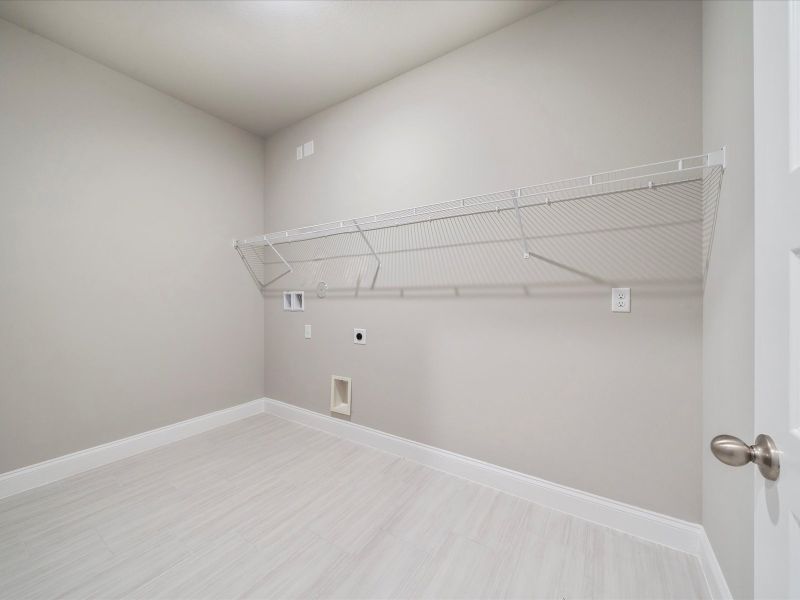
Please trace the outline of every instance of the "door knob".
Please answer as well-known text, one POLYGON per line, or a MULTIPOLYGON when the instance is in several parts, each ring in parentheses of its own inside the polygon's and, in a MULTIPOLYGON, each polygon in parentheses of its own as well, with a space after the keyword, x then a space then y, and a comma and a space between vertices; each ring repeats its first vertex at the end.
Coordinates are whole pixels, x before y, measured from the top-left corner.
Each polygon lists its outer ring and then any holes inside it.
POLYGON ((752 462, 758 465, 759 470, 763 477, 772 481, 777 480, 780 472, 780 462, 779 453, 773 440, 769 435, 759 434, 756 439, 755 444, 749 446, 739 438, 729 435, 719 435, 713 438, 710 445, 712 453, 723 463, 733 466, 742 466, 752 462))

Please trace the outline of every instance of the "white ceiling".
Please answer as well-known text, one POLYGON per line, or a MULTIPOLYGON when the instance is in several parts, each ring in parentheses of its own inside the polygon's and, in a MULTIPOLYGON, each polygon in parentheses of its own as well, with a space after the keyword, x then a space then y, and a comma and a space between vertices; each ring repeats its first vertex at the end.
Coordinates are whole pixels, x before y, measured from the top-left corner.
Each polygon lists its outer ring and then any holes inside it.
POLYGON ((12 0, 0 2, 0 18, 6 19, 232 123, 264 136, 552 4, 553 0, 496 0, 288 1, 112 1, 76 0, 72 2, 12 0))

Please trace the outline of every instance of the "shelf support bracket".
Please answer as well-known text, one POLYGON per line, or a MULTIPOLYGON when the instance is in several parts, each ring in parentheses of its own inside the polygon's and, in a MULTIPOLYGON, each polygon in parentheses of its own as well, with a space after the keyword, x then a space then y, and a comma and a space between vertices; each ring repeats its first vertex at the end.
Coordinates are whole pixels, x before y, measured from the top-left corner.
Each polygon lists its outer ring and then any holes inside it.
POLYGON ((721 166, 724 170, 726 167, 726 154, 727 146, 723 146, 722 148, 716 151, 710 152, 707 156, 707 166, 710 167, 717 166, 721 166))
POLYGON ((248 272, 258 287, 263 290, 263 287, 256 274, 251 267, 240 247, 238 242, 234 241, 234 247, 239 255, 248 272))
POLYGON ((528 259, 531 255, 528 246, 527 239, 520 213, 519 202, 520 190, 513 190, 513 201, 517 223, 519 228, 520 236, 523 246, 523 258, 528 259))
POLYGON ((375 259, 377 263, 377 267, 371 284, 370 289, 374 289, 377 278, 378 273, 381 267, 381 261, 379 257, 370 243, 362 229, 360 227, 358 223, 354 220, 353 223, 356 228, 375 259))
POLYGON ((288 269, 264 284, 263 287, 266 287, 293 271, 293 269, 291 266, 278 251, 269 240, 265 235, 264 239, 265 243, 270 247, 273 252, 288 269))

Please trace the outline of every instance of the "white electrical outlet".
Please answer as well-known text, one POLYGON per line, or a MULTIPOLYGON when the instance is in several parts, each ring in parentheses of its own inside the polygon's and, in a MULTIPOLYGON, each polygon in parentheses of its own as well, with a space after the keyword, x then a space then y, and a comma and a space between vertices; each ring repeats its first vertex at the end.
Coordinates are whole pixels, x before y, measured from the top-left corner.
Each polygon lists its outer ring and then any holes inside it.
POLYGON ((366 345, 366 338, 367 334, 366 329, 359 329, 357 328, 353 330, 353 340, 355 344, 366 345))
POLYGON ((304 335, 305 339, 311 339, 311 325, 306 323, 305 328, 304 335))
POLYGON ((631 297, 630 288, 612 288, 612 297, 611 308, 612 312, 618 312, 629 313, 631 310, 631 297))

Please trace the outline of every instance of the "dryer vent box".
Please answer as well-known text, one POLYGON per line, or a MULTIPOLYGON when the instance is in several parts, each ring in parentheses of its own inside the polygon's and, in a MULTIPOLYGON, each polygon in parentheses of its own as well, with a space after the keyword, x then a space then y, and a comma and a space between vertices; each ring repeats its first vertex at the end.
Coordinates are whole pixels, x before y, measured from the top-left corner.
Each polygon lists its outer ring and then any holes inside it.
POLYGON ((351 415, 351 378, 342 376, 333 375, 331 381, 331 390, 330 411, 340 414, 347 415, 351 415))

